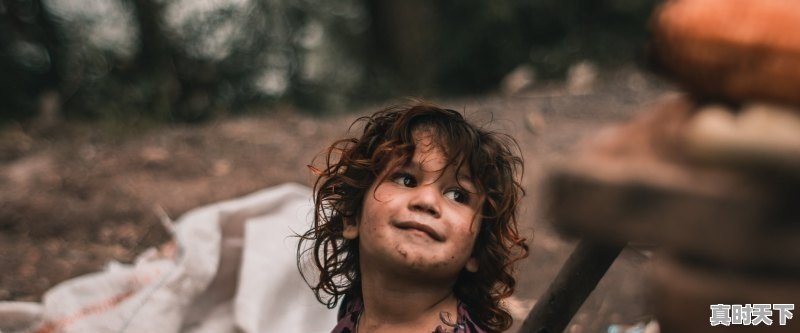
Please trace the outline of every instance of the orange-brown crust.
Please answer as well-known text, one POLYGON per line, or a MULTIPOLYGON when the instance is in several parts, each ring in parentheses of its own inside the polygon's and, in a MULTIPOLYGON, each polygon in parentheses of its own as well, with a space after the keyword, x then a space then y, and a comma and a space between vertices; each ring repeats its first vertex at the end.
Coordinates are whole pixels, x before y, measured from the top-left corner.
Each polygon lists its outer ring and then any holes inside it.
POLYGON ((671 0, 664 4, 656 14, 652 23, 655 55, 660 64, 673 75, 693 93, 734 101, 759 100, 800 104, 800 1, 792 0, 671 0))

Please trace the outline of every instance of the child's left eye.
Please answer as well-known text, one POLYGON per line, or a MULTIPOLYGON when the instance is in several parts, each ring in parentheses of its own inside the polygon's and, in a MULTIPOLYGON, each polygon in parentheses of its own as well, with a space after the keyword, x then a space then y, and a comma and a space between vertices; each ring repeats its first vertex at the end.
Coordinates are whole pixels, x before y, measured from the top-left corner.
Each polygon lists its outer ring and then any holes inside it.
POLYGON ((449 190, 444 193, 445 197, 460 203, 468 203, 469 201, 469 194, 465 191, 461 189, 453 189, 449 190))

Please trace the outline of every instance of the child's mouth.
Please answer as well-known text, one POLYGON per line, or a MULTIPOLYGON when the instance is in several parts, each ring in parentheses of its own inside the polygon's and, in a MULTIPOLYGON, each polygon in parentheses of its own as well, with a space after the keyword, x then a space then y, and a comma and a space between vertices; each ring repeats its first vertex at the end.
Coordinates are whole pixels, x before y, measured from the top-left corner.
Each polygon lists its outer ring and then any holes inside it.
POLYGON ((423 232, 433 239, 439 242, 444 241, 444 237, 435 230, 429 226, 424 224, 413 221, 405 221, 401 222, 394 223, 397 228, 405 230, 410 229, 421 231, 423 232))

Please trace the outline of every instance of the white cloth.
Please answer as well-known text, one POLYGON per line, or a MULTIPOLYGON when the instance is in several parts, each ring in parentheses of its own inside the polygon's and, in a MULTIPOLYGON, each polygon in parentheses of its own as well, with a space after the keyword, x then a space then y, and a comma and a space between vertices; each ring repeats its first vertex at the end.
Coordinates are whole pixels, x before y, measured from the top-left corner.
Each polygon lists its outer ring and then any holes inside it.
POLYGON ((63 282, 46 292, 42 304, 19 302, 0 302, 0 332, 44 332, 187 333, 329 332, 336 323, 336 312, 319 303, 298 273, 295 260, 298 239, 294 235, 299 234, 309 227, 313 212, 310 188, 290 183, 260 191, 243 197, 198 208, 183 215, 177 222, 174 234, 178 250, 172 253, 151 248, 139 256, 133 265, 111 262, 104 271, 79 277, 63 282))

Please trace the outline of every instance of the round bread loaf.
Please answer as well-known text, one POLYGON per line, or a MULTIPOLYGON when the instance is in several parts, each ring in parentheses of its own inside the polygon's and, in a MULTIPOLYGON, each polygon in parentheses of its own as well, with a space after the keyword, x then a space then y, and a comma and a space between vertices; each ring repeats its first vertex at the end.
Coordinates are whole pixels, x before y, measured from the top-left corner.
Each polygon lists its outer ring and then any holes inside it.
POLYGON ((734 101, 758 100, 789 103, 800 106, 800 1, 794 0, 669 0, 655 14, 652 22, 654 55, 658 63, 691 92, 703 96, 734 101))

